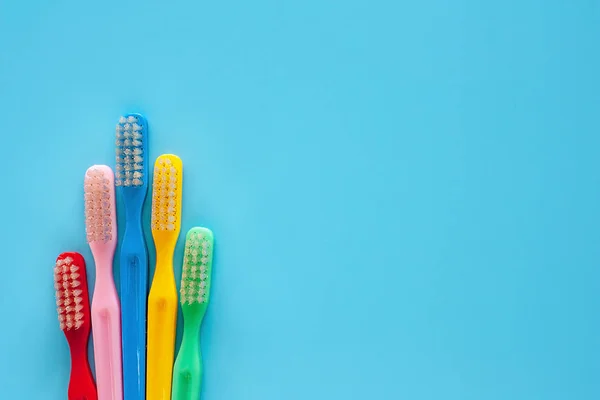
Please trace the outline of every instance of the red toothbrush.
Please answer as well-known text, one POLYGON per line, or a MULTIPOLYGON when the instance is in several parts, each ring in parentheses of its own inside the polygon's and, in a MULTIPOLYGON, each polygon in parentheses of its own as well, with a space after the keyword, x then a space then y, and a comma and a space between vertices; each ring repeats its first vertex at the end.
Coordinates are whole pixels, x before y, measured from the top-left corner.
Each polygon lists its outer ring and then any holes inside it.
POLYGON ((54 268, 54 278, 56 293, 56 301, 59 323, 69 344, 71 356, 71 371, 68 392, 68 400, 97 400, 96 386, 91 371, 87 354, 87 348, 91 325, 91 317, 84 256, 75 252, 67 252, 59 255, 54 268))

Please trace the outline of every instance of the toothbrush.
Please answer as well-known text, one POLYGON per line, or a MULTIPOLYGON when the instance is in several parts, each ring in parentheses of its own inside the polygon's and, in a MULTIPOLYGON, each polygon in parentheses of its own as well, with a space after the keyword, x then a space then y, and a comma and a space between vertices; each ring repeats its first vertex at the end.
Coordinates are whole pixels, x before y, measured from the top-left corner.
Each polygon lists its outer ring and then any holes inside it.
POLYGON ((85 203, 86 234, 96 265, 96 278, 91 307, 92 325, 98 394, 98 400, 123 400, 122 386, 120 306, 113 278, 113 260, 117 239, 117 233, 113 171, 106 165, 97 165, 89 168, 86 173, 84 183, 85 203))
POLYGON ((173 254, 180 230, 181 220, 182 163, 178 156, 167 154, 159 156, 154 165, 154 173, 152 203, 151 229, 156 249, 156 266, 148 300, 148 335, 146 388, 147 400, 170 400, 171 392, 171 384, 177 316, 177 295, 173 267, 173 254))
POLYGON ((148 129, 146 119, 138 114, 129 114, 120 118, 116 128, 116 173, 115 184, 119 189, 124 203, 126 226, 121 246, 120 263, 122 314, 123 390, 124 397, 129 400, 145 400, 146 334, 146 302, 148 287, 148 265, 147 250, 142 227, 142 210, 148 187, 148 168, 146 159, 148 152, 148 129))
POLYGON ((180 299, 184 320, 184 327, 182 343, 177 356, 174 367, 172 400, 181 400, 200 399, 202 372, 201 350, 199 345, 200 327, 208 306, 210 292, 213 248, 213 234, 209 229, 197 227, 191 229, 187 234, 183 264, 180 294, 180 299))
POLYGON ((87 355, 87 348, 91 326, 85 263, 84 259, 81 254, 73 252, 67 252, 59 255, 54 265, 54 281, 57 310, 60 326, 69 344, 71 356, 71 369, 68 393, 68 400, 78 400, 82 399, 97 400, 97 394, 87 355))

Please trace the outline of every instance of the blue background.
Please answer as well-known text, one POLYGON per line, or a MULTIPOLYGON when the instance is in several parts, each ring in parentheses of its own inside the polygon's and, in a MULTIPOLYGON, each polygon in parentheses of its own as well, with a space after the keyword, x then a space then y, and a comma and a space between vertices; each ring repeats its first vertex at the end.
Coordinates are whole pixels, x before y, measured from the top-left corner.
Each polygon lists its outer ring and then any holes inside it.
MULTIPOLYGON (((134 110, 146 114, 151 128, 151 158, 172 151, 184 160, 183 233, 197 224, 214 229, 217 242, 211 306, 202 330, 206 372, 202 399, 253 400, 357 399, 466 400, 583 400, 600 398, 600 136, 598 132, 600 3, 594 0, 414 1, 373 0, 231 1, 7 1, 0 2, 0 130, 3 141, 2 239, 3 273, 0 282, 4 321, 0 336, 0 385, 3 399, 65 399, 70 364, 67 343, 57 325, 52 286, 52 262, 61 251, 72 250, 85 254, 92 283, 95 269, 84 236, 82 182, 85 169, 93 163, 114 164, 113 128, 120 114, 134 110)), ((177 280, 181 273, 183 234, 175 258, 177 280)))

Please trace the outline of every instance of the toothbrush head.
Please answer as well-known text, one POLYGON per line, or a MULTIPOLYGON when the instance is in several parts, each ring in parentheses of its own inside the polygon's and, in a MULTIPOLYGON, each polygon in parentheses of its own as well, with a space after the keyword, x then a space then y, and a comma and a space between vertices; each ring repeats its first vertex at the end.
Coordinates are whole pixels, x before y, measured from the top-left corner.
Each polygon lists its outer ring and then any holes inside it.
POLYGON ((152 201, 151 228, 154 238, 161 237, 178 237, 181 225, 182 167, 182 162, 180 158, 174 155, 166 154, 158 157, 154 166, 154 172, 152 201))
POLYGON ((61 330, 68 334, 81 330, 82 332, 89 331, 90 327, 90 310, 85 262, 81 254, 74 252, 67 252, 59 255, 54 266, 54 284, 58 318, 61 330))
POLYGON ((112 170, 107 165, 94 165, 86 171, 84 182, 85 213, 86 231, 87 240, 93 253, 100 248, 114 251, 117 240, 116 209, 115 202, 114 175, 112 170))
POLYGON ((116 128, 116 169, 115 184, 117 187, 141 189, 145 192, 148 186, 148 165, 147 158, 148 154, 147 150, 148 146, 148 128, 146 119, 141 114, 127 114, 119 118, 116 128))
POLYGON ((180 299, 183 309, 194 304, 198 304, 206 306, 209 300, 211 281, 213 250, 214 241, 212 231, 206 228, 196 227, 189 230, 186 237, 180 292, 180 299))

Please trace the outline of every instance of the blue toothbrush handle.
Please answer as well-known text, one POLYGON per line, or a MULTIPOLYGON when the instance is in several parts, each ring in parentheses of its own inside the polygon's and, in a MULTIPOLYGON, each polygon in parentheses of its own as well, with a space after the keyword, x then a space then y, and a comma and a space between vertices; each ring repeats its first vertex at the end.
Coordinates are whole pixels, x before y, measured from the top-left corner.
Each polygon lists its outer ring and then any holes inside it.
POLYGON ((121 292, 123 364, 123 375, 124 397, 129 400, 145 400, 146 355, 146 319, 148 280, 148 261, 146 245, 141 225, 141 220, 134 224, 130 219, 127 223, 122 244, 120 260, 121 292))

